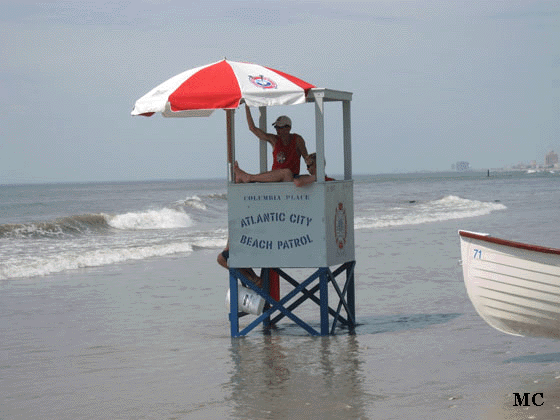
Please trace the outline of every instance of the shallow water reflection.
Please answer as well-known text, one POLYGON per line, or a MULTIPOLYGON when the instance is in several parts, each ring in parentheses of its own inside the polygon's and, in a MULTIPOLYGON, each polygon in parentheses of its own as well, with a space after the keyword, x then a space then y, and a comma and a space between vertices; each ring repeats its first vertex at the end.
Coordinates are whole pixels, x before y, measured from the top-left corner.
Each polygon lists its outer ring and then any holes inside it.
POLYGON ((231 396, 233 409, 232 418, 259 418, 276 419, 299 418, 365 418, 365 405, 371 406, 371 402, 384 397, 367 394, 364 389, 364 376, 361 366, 359 342, 355 335, 345 335, 318 338, 270 335, 254 338, 233 339, 230 352, 234 368, 231 374, 231 380, 227 387, 231 389, 231 396))

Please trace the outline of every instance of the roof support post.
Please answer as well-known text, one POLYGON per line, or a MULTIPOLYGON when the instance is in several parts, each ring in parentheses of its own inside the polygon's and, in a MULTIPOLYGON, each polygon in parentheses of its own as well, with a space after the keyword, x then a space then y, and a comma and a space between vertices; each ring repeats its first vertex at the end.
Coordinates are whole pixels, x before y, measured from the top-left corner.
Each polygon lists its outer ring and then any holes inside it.
POLYGON ((343 141, 344 163, 344 180, 352 180, 352 161, 351 138, 351 123, 350 125, 351 118, 350 105, 351 105, 350 101, 346 100, 342 102, 343 112, 343 141))
POLYGON ((325 159, 324 152, 325 154, 324 145, 324 104, 322 96, 315 98, 315 109, 316 131, 316 166, 317 182, 321 183, 325 183, 325 159))

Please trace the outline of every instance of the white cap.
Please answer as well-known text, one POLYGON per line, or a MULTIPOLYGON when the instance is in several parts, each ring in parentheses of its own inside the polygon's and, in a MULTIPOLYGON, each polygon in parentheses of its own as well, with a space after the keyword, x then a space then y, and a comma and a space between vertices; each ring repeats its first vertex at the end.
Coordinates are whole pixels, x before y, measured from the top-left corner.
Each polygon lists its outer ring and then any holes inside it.
POLYGON ((284 115, 283 116, 279 116, 276 120, 272 125, 275 127, 280 127, 287 126, 291 127, 292 125, 291 119, 288 117, 284 115))

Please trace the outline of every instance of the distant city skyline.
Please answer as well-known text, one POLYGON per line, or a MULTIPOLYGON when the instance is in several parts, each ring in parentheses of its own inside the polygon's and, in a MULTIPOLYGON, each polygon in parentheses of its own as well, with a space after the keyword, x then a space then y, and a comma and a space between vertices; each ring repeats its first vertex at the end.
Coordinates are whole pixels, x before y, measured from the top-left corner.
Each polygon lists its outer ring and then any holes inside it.
POLYGON ((541 167, 544 168, 553 167, 558 168, 558 155, 551 149, 544 157, 543 161, 531 160, 528 162, 519 162, 508 167, 525 169, 526 168, 537 168, 541 167))
POLYGON ((488 170, 518 169, 522 170, 525 169, 548 168, 560 168, 558 154, 551 149, 544 157, 543 161, 531 160, 530 161, 513 163, 502 167, 486 168, 477 167, 466 161, 459 161, 451 165, 451 169, 455 171, 478 170, 488 170))

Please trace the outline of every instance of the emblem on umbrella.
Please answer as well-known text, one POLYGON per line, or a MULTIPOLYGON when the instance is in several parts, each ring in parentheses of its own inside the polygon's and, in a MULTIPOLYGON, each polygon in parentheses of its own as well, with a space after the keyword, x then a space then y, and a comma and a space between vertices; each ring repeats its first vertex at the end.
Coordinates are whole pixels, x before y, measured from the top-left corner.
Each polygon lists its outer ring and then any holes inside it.
POLYGON ((273 89, 277 88, 277 84, 272 80, 264 77, 262 75, 257 77, 249 76, 249 80, 255 85, 264 89, 273 89))

